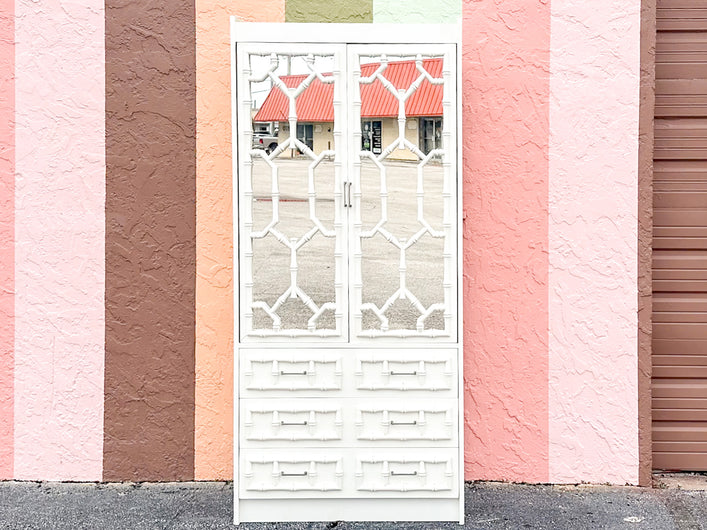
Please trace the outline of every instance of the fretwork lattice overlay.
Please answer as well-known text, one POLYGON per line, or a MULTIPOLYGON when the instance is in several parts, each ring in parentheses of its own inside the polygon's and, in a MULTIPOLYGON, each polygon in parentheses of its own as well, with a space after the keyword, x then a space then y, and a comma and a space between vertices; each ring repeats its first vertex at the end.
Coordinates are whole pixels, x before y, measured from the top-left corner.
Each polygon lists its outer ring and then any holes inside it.
POLYGON ((453 316, 455 256, 453 225, 454 211, 451 164, 452 157, 445 147, 450 145, 450 131, 444 129, 436 145, 425 152, 421 149, 424 131, 418 131, 419 118, 406 115, 407 104, 418 91, 427 91, 419 97, 432 97, 431 91, 443 89, 442 102, 445 117, 452 111, 449 95, 450 72, 441 65, 442 58, 421 56, 390 58, 380 55, 373 57, 359 57, 354 73, 354 145, 361 146, 362 95, 365 85, 380 83, 397 104, 397 135, 383 133, 383 144, 378 153, 369 147, 354 157, 353 186, 354 191, 353 270, 354 333, 359 337, 433 337, 450 335, 453 316), (414 76, 406 82, 390 64, 402 61, 414 62, 414 76), (436 67, 441 75, 433 76, 428 67, 436 67), (377 283, 382 284, 378 290, 370 288, 377 283), (386 276, 386 281, 376 280, 377 276, 386 276), (391 70, 391 79, 385 76, 391 70))
POLYGON ((278 89, 287 100, 288 114, 281 117, 277 148, 273 150, 258 148, 248 150, 244 163, 245 173, 240 179, 244 199, 241 214, 245 220, 241 243, 244 247, 242 268, 244 296, 244 329, 247 335, 256 337, 279 336, 341 336, 343 327, 342 265, 341 158, 336 149, 341 145, 341 103, 338 89, 334 91, 334 120, 329 129, 331 138, 326 147, 315 152, 312 137, 313 126, 301 125, 298 120, 298 99, 315 80, 322 86, 339 84, 339 73, 330 69, 333 57, 311 54, 275 53, 266 55, 250 54, 250 68, 244 72, 251 92, 245 103, 249 114, 258 91, 278 89), (306 73, 302 75, 286 75, 293 67, 306 73), (321 64, 329 66, 329 73, 323 73, 321 64), (304 160, 308 161, 306 172, 302 170, 304 160))

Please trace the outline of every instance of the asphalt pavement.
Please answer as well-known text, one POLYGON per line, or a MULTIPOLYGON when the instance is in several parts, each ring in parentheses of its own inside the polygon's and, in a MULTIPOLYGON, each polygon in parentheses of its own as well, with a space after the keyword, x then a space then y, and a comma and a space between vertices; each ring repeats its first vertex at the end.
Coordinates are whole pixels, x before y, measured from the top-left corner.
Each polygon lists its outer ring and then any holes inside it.
MULTIPOLYGON (((170 529, 223 529, 236 528, 231 524, 233 484, 229 483, 159 483, 127 484, 0 482, 0 529, 109 529, 113 530, 170 529)), ((699 487, 705 484, 705 477, 697 476, 698 489, 685 489, 677 482, 657 481, 657 488, 527 485, 496 483, 467 483, 466 490, 466 529, 636 529, 707 529, 707 489, 699 487)), ((456 523, 359 523, 327 521, 321 522, 284 524, 258 523, 241 524, 240 528, 247 530, 275 530, 324 529, 351 530, 378 529, 461 529, 456 523)))

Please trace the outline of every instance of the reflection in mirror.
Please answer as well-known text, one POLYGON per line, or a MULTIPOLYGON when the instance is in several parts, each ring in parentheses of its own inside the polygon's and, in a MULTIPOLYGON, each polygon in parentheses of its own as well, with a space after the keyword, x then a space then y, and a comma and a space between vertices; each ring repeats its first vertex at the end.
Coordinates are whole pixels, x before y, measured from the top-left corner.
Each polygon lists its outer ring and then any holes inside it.
POLYGON ((246 227, 252 222, 249 238, 252 246, 250 274, 251 278, 244 278, 246 286, 251 285, 247 303, 252 314, 245 331, 257 334, 330 333, 341 328, 336 316, 339 301, 335 286, 337 262, 337 234, 342 230, 335 210, 336 168, 336 146, 334 142, 334 126, 332 56, 304 55, 251 55, 252 147, 249 156, 252 162, 250 174, 250 209, 242 208, 246 227), (295 102, 296 117, 290 111, 290 100, 295 102))
POLYGON ((445 186, 443 135, 443 86, 441 57, 399 57, 371 56, 360 58, 361 135, 360 170, 357 175, 358 203, 361 224, 359 233, 361 288, 361 327, 363 336, 399 330, 411 333, 447 330, 445 308, 451 307, 444 280, 452 253, 444 246, 450 244, 448 226, 444 225, 445 207, 452 207, 445 186))
MULTIPOLYGON (((388 320, 388 329, 415 330, 422 312, 434 304, 443 304, 445 300, 443 287, 444 273, 444 232, 442 224, 444 201, 441 193, 443 170, 440 162, 430 162, 420 171, 423 185, 418 189, 418 166, 411 162, 384 160, 379 166, 364 158, 361 165, 361 191, 360 204, 362 237, 361 244, 362 304, 372 304, 379 309, 387 308, 382 313, 388 320), (382 182, 381 174, 386 175, 382 182)), ((445 329, 441 311, 434 311, 424 321, 423 329, 445 329)), ((363 329, 381 329, 381 319, 375 317, 375 311, 369 310, 363 314, 363 329)))

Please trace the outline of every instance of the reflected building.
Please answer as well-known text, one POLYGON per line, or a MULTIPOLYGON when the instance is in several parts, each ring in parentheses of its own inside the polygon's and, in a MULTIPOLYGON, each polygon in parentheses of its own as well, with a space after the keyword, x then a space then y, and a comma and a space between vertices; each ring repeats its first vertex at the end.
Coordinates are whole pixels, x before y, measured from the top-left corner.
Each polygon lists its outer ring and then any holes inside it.
MULTIPOLYGON (((334 120, 333 97, 333 86, 314 79, 310 85, 297 99, 297 138, 316 153, 334 148, 333 124, 334 120)), ((377 80, 370 84, 361 86, 361 114, 362 150, 371 151, 377 155, 398 136, 398 100, 377 80)), ((432 85, 426 79, 405 104, 406 123, 405 128, 406 139, 415 144, 423 153, 428 154, 431 150, 442 148, 442 87, 432 85)), ((266 124, 279 131, 279 138, 283 141, 289 137, 288 111, 289 107, 288 99, 279 88, 273 87, 253 118, 254 130, 266 124)), ((386 78, 397 88, 407 89, 419 75, 414 60, 389 61, 385 73, 386 78)), ((424 68, 434 77, 442 77, 442 58, 431 58, 423 61, 424 68)), ((308 74, 280 75, 281 80, 290 88, 296 87, 306 78, 308 74)), ((409 150, 396 149, 387 159, 418 160, 417 156, 409 150)), ((361 64, 361 76, 370 76, 380 67, 380 63, 361 64)), ((288 152, 280 156, 290 156, 288 152)))

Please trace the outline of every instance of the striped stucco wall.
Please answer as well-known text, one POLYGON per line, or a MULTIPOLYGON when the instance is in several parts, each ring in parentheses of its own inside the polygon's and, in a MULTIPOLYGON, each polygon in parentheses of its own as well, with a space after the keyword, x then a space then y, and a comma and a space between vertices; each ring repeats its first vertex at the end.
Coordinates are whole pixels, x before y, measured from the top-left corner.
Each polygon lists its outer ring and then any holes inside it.
POLYGON ((376 23, 462 22, 464 245, 466 478, 542 482, 636 482, 638 465, 637 224, 640 1, 585 3, 569 0, 530 3, 521 1, 275 0, 154 1, 149 8, 112 1, 78 0, 68 6, 18 0, 0 8, 0 478, 75 480, 207 480, 232 478, 233 424, 233 295, 229 16, 256 22, 333 22, 376 23))

